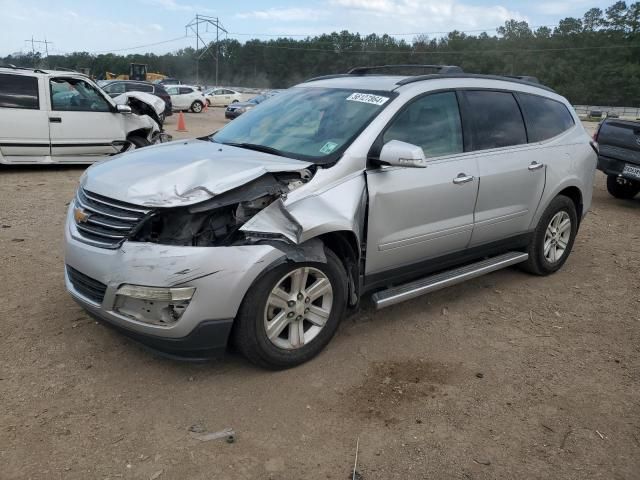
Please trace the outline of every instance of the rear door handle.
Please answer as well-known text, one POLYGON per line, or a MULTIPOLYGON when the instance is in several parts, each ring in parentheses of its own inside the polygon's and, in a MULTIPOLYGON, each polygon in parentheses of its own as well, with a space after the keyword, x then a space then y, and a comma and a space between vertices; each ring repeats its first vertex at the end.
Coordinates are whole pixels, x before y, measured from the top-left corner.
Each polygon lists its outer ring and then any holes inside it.
POLYGON ((471 176, 464 174, 466 173, 460 173, 457 177, 453 179, 453 183, 457 185, 467 183, 473 180, 475 176, 471 176))
POLYGON ((61 117, 49 117, 50 124, 51 123, 61 123, 62 121, 61 117))
POLYGON ((533 171, 540 169, 544 167, 544 164, 542 163, 538 163, 535 161, 534 161, 528 166, 528 170, 533 171))

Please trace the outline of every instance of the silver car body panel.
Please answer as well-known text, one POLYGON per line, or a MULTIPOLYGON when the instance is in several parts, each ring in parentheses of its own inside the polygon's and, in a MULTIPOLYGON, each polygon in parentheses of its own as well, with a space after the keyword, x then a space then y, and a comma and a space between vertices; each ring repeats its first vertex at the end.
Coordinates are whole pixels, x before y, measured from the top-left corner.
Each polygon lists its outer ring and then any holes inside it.
POLYGON ((122 156, 115 156, 91 167, 83 178, 82 186, 91 192, 133 204, 152 207, 172 207, 192 205, 209 199, 217 195, 243 185, 269 172, 302 171, 310 165, 306 162, 281 157, 201 140, 188 140, 171 142, 134 151, 126 154, 126 164, 118 161, 122 156))
MULTIPOLYGON (((590 207, 596 156, 589 144, 588 135, 568 102, 556 94, 529 85, 491 79, 465 78, 442 78, 396 86, 401 77, 355 76, 313 81, 300 86, 307 88, 348 88, 395 91, 398 95, 372 120, 333 166, 318 166, 311 179, 253 216, 241 228, 246 233, 273 235, 275 239, 267 244, 226 247, 172 247, 158 244, 126 242, 117 250, 98 249, 74 239, 74 220, 70 211, 66 233, 66 261, 70 266, 109 286, 102 306, 95 305, 78 295, 67 281, 67 289, 89 309, 97 310, 119 325, 144 333, 179 338, 193 329, 198 320, 234 318, 247 291, 258 276, 276 262, 297 260, 283 246, 304 247, 321 235, 337 232, 351 232, 362 247, 366 212, 369 216, 364 274, 380 272, 532 230, 549 202, 566 187, 578 188, 582 194, 583 216, 590 207), (546 96, 566 104, 574 117, 575 127, 545 142, 430 159, 424 169, 394 167, 368 169, 367 156, 373 143, 396 113, 415 97, 429 92, 467 88, 510 90, 546 96), (171 328, 147 325, 116 315, 111 308, 116 287, 124 283, 157 286, 196 286, 196 296, 182 318, 171 328), (475 178, 464 185, 453 185, 452 180, 462 172, 475 178), (544 162, 545 168, 533 172, 526 168, 531 161, 544 162), (490 190, 483 190, 483 175, 490 190), (497 165, 505 165, 505 171, 496 171, 497 165)), ((126 154, 126 162, 106 161, 89 168, 81 183, 89 191, 125 202, 151 207, 173 207, 193 205, 243 185, 267 173, 300 172, 310 167, 310 163, 198 140, 174 142, 126 154)))

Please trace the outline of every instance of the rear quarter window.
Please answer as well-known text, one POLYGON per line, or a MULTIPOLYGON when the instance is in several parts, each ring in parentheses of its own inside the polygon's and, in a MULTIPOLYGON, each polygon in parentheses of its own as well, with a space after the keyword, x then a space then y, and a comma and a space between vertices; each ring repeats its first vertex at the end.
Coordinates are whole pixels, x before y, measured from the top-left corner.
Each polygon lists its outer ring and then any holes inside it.
POLYGON ((0 74, 0 107, 5 108, 30 109, 39 109, 38 78, 22 75, 0 74))
POLYGON ((499 91, 466 91, 465 95, 469 111, 464 114, 471 117, 474 128, 473 143, 473 150, 484 150, 518 145, 527 143, 527 137, 524 122, 517 102, 512 93, 499 91))
POLYGON ((521 105, 527 128, 529 142, 538 142, 552 138, 572 128, 575 124, 572 115, 563 103, 544 97, 530 94, 518 93, 518 99, 521 105))

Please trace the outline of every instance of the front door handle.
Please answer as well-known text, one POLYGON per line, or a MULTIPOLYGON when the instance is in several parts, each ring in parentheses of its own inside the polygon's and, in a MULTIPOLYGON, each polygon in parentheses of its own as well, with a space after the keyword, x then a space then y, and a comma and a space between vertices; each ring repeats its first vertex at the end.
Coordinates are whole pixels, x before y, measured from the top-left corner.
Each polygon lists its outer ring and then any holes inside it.
POLYGON ((61 123, 62 121, 61 117, 49 117, 50 124, 51 123, 61 123))
POLYGON ((457 185, 459 185, 473 181, 474 177, 474 176, 467 175, 464 173, 460 173, 457 177, 453 179, 453 183, 457 185))
POLYGON ((528 166, 528 170, 533 171, 540 169, 544 167, 544 164, 542 163, 538 163, 535 161, 534 161, 528 166))

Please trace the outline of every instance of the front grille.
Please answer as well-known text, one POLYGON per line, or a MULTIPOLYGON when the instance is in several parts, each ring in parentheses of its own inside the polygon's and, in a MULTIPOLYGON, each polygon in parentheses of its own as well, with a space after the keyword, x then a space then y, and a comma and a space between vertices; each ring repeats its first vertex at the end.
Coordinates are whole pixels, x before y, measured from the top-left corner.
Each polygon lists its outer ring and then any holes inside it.
POLYGON ((66 267, 69 280, 77 292, 83 296, 99 304, 103 301, 107 286, 98 281, 87 276, 67 265, 66 267))
POLYGON ((151 210, 102 196, 79 188, 75 200, 76 207, 81 209, 87 215, 84 221, 75 221, 75 225, 82 238, 85 242, 98 247, 114 249, 119 247, 124 240, 129 236, 134 229, 151 210))

